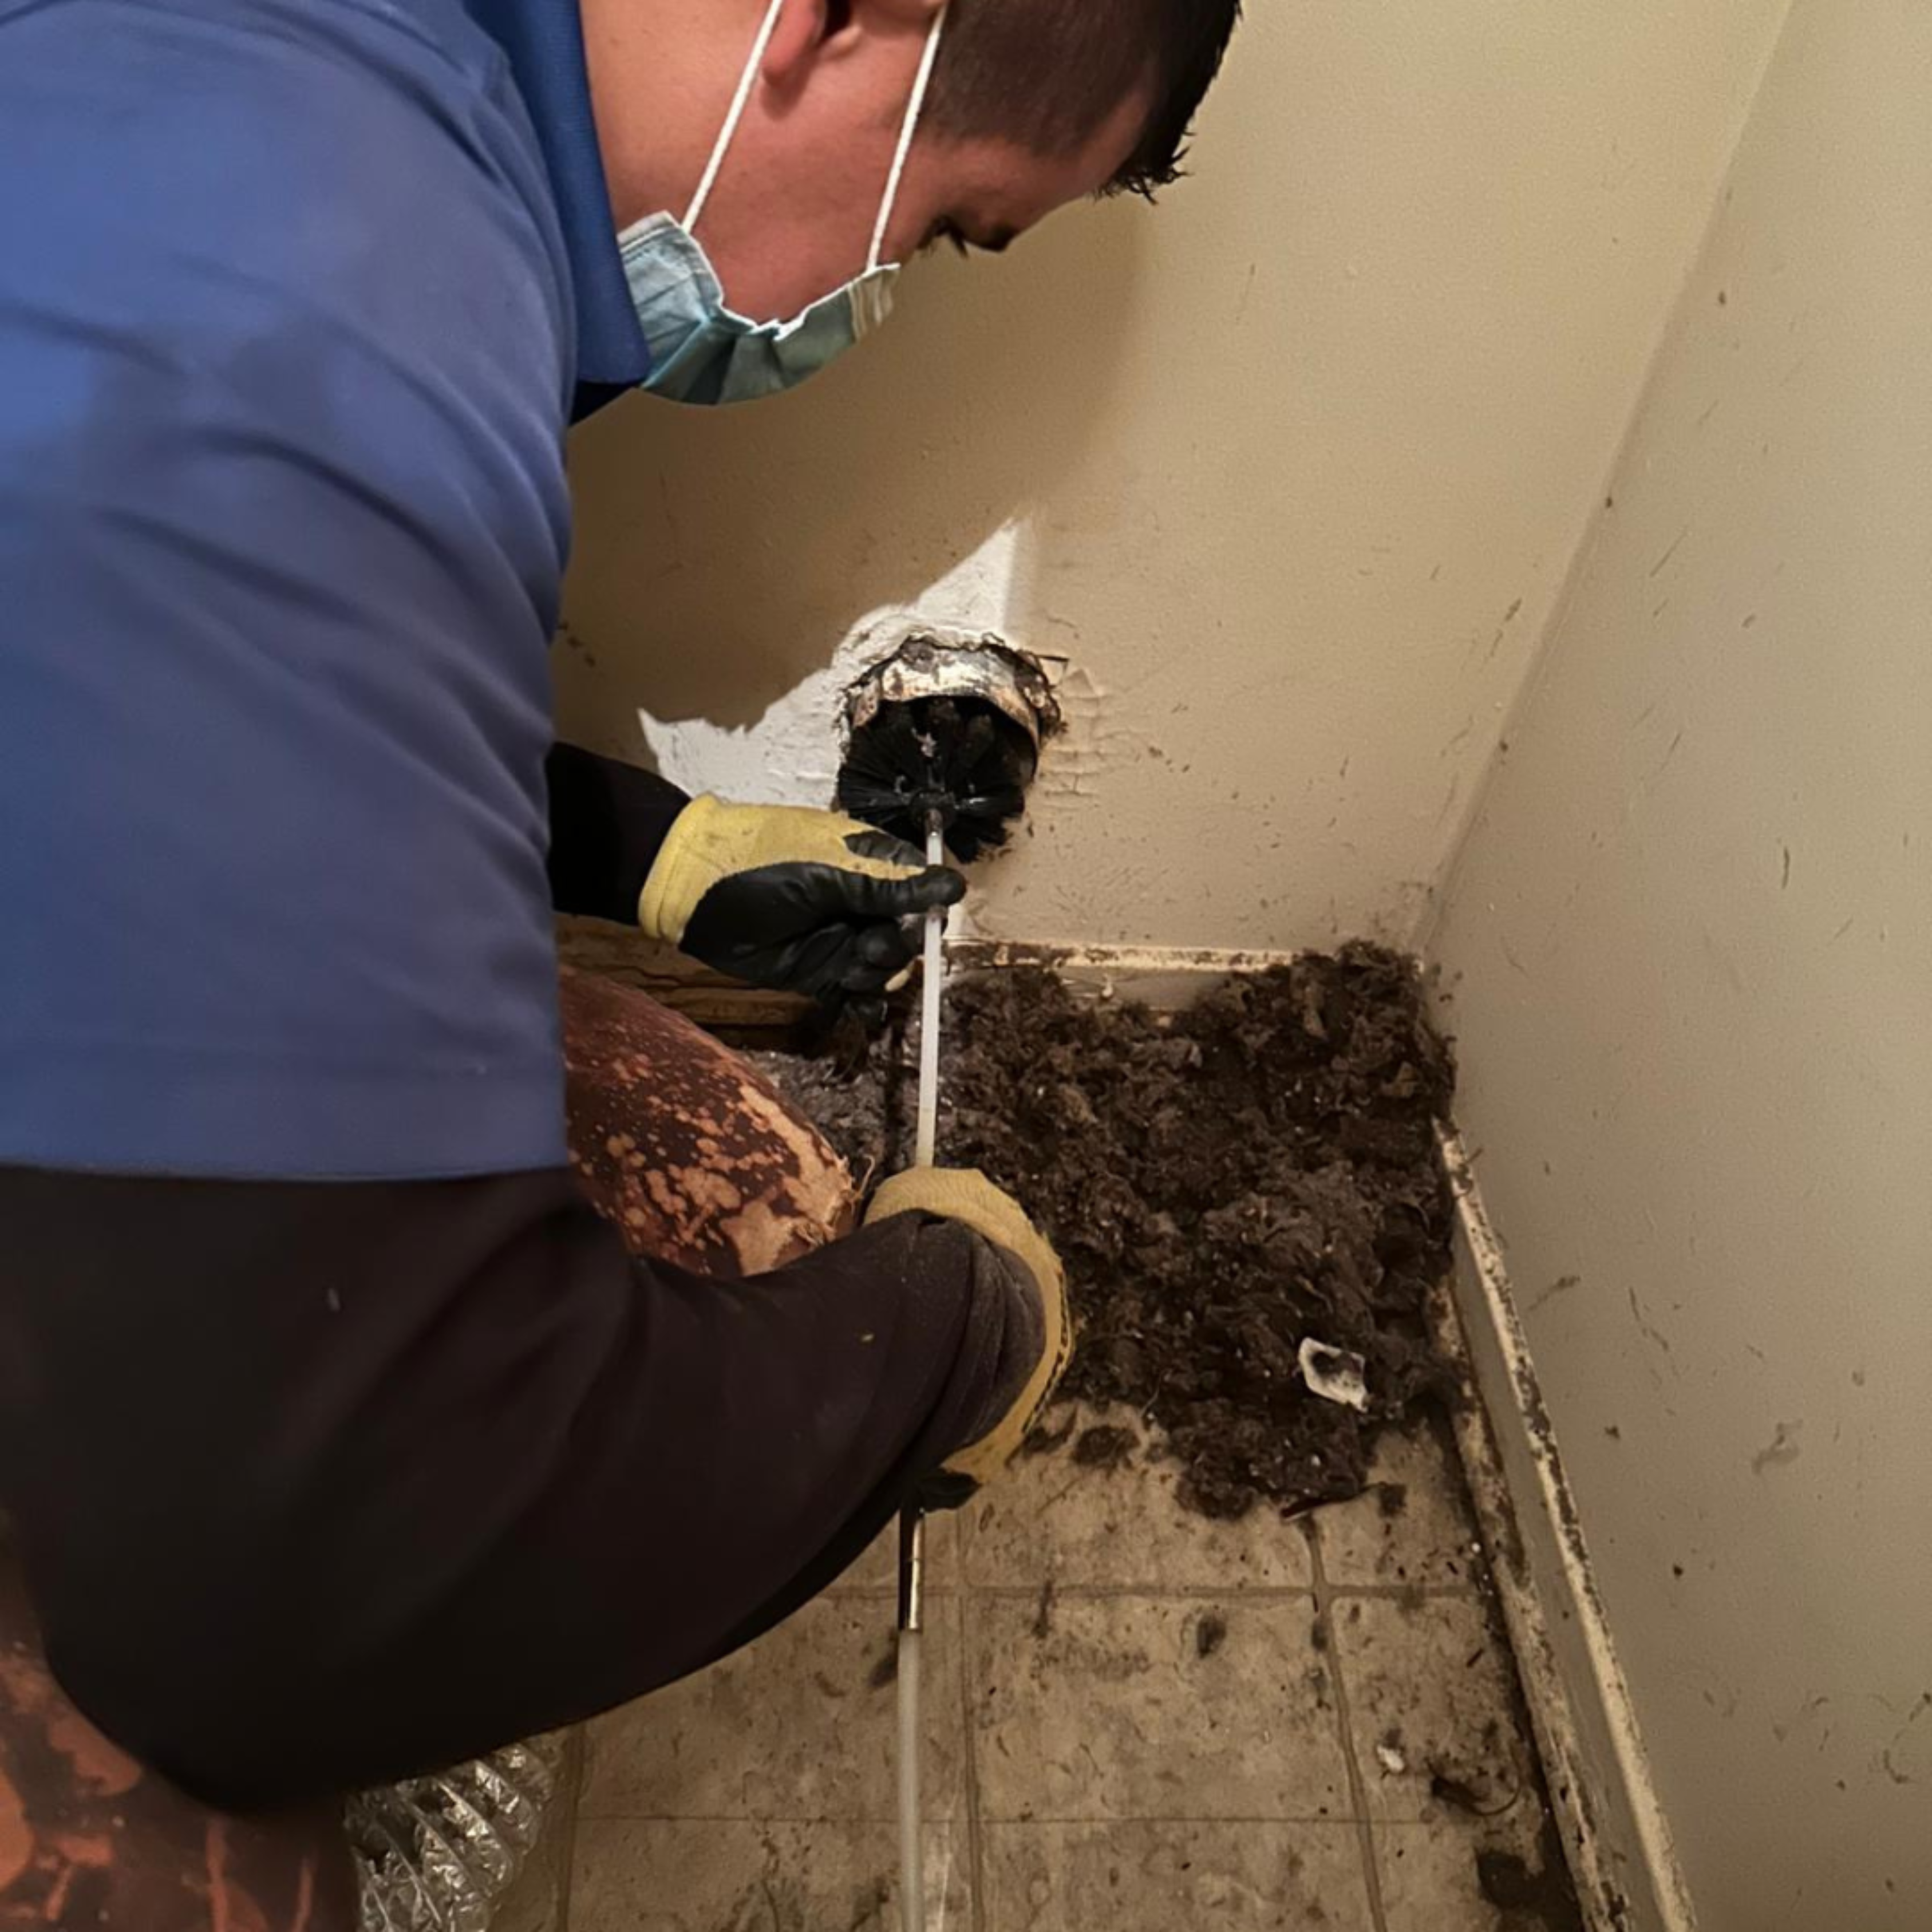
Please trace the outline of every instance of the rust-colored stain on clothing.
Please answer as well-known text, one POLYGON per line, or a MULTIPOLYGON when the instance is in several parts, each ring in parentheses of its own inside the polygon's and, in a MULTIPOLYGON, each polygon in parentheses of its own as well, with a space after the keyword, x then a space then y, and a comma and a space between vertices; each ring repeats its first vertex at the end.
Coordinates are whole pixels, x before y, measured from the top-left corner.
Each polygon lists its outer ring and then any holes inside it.
POLYGON ((339 1819, 332 1807, 282 1818, 231 1820, 190 1801, 141 1767, 96 1730, 64 1696, 45 1664, 14 1556, 0 1523, 0 1932, 352 1932, 356 1923, 355 1880, 339 1819))
POLYGON ((645 994, 608 980, 566 970, 561 984, 572 1162, 591 1202, 616 1226, 632 1250, 727 1280, 765 1272, 850 1229, 856 1194, 849 1171, 826 1142, 736 1054, 645 994))

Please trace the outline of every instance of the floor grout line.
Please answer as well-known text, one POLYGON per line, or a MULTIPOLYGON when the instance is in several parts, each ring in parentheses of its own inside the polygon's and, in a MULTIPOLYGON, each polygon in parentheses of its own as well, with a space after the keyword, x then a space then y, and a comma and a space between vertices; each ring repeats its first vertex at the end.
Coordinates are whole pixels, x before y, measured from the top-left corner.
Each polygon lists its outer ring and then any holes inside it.
MULTIPOLYGON (((1237 1598, 1243 1601, 1306 1601, 1317 1593, 1315 1584, 1258 1585, 1236 1581, 1221 1585, 1088 1585, 1067 1582, 1055 1577, 1054 1586, 1056 1600, 1108 1600, 1122 1599, 1216 1603, 1237 1598)), ((1368 1585, 1328 1581, 1321 1586, 1333 1600, 1384 1600, 1409 1603, 1484 1600, 1484 1592, 1475 1585, 1368 1585)), ((969 1593, 979 1599, 1036 1601, 1041 1586, 1036 1582, 1029 1584, 928 1586, 928 1598, 940 1600, 969 1593)), ((893 1598, 896 1588, 884 1586, 837 1586, 824 1593, 823 1600, 876 1602, 893 1598)))
POLYGON ((969 1883, 968 1914, 973 1932, 988 1932, 986 1868, 982 1827, 981 1801, 974 1712, 972 1662, 976 1631, 975 1605, 970 1591, 962 1591, 958 1613, 958 1688, 962 1723, 962 1760, 964 1776, 969 1883))
POLYGON ((1336 1710, 1358 1841, 1373 1932, 1388 1932, 1374 1834, 1369 1814, 1366 1786, 1356 1751, 1334 1609, 1338 1594, 1328 1583, 1317 1526, 1311 1521, 1304 1522, 1316 1602, 1316 1616, 1327 1636, 1326 1656, 1335 1695, 1336 1710))
POLYGON ((1341 1600, 1372 1600, 1406 1602, 1447 1600, 1466 1600, 1480 1598, 1484 1593, 1474 1585, 1361 1585, 1328 1581, 1323 1586, 1333 1598, 1341 1600))
MULTIPOLYGON (((1208 1602, 1310 1600, 1313 1591, 1310 1584, 1258 1586, 1238 1582, 1218 1586, 1086 1585, 1065 1582, 1056 1576, 1053 1580, 1055 1600, 1127 1599, 1208 1602)), ((979 1600, 1004 1600, 1037 1603, 1043 1579, 1028 1584, 975 1585, 927 1588, 928 1600, 968 1594, 979 1600)), ((852 1600, 881 1600, 896 1594, 884 1587, 861 1586, 826 1594, 852 1600)), ((1372 1593, 1394 1598, 1413 1595, 1414 1592, 1396 1587, 1372 1593)), ((1472 1594, 1439 1591, 1439 1594, 1472 1594)))
MULTIPOLYGON (((1130 1825, 1262 1827, 1287 1826, 1356 1829, 1369 1821, 1342 1813, 1326 1811, 1309 1814, 1178 1814, 1166 1812, 1138 1812, 1084 1816, 1030 1814, 1007 1816, 981 1814, 982 1825, 1000 1830, 1038 1827, 1099 1828, 1130 1825)), ((896 1817, 804 1816, 780 1813, 683 1814, 599 1813, 587 1814, 587 1822, 641 1825, 718 1825, 772 1826, 879 1830, 896 1827, 896 1817)), ((1383 1822, 1393 1827, 1427 1825, 1428 1819, 1391 1818, 1383 1822)), ((930 1823, 964 1822, 961 1819, 928 1819, 930 1823)))
POLYGON ((1365 1821, 1334 1812, 1282 1815, 1179 1814, 1137 1812, 1096 1817, 1035 1815, 985 1817, 983 1823, 993 1829, 1001 1832, 1038 1827, 1101 1830, 1127 1826, 1312 1828, 1328 1827, 1357 1831, 1365 1821))
POLYGON ((589 1746, 587 1726, 580 1724, 573 1727, 566 1741, 564 1774, 565 1805, 557 1851, 559 1865, 556 1900, 556 1932, 568 1932, 574 1881, 577 1838, 589 1746))

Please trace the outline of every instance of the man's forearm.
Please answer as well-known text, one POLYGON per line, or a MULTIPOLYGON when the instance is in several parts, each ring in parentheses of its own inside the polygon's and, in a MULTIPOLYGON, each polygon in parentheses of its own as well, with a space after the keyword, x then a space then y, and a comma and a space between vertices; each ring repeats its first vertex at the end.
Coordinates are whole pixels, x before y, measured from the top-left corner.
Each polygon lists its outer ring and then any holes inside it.
POLYGON ((556 910, 627 922, 634 920, 644 880, 670 828, 689 799, 679 788, 656 774, 560 742, 553 747, 546 763, 551 827, 548 866, 553 904, 556 910))
POLYGON ((755 1635, 836 1576, 927 1475, 1010 1404, 1039 1354, 1037 1300, 1001 1252, 957 1225, 908 1215, 749 1283, 724 1284, 632 1262, 562 1172, 447 1182, 337 1185, 120 1179, 0 1170, 0 1500, 14 1511, 56 1672, 102 1728, 201 1797, 236 1808, 278 1803, 420 1769, 589 1714, 693 1670, 755 1635))

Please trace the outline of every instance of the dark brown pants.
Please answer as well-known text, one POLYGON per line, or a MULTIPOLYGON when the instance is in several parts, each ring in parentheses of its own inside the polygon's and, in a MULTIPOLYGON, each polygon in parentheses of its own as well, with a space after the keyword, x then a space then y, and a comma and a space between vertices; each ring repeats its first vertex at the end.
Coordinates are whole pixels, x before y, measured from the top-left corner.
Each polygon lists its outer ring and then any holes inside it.
MULTIPOLYGON (((722 1049, 654 1009, 569 994, 574 1174, 406 1184, 219 1183, 0 1171, 0 1484, 50 1658, 66 1693, 108 1736, 212 1808, 255 1812, 430 1769, 584 1718, 700 1667, 766 1629, 838 1574, 955 1448, 979 1436, 1023 1383, 1040 1346, 1036 1297, 1004 1256, 956 1225, 908 1216, 853 1239, 827 1240, 850 1205, 842 1176, 827 1196, 822 1147, 722 1049), (657 1261, 633 1258, 585 1204, 582 1188, 657 1261)), ((104 1784, 35 1739, 57 1694, 30 1650, 8 1739, 33 1840, 0 1904, 90 1932, 100 1922, 72 1904, 86 1884, 200 1900, 182 1925, 326 1931, 339 1875, 314 1822, 242 1826, 148 1780, 111 1792, 130 1760, 104 1784), (210 1918, 209 1886, 247 1870, 248 1907, 210 1918)), ((148 1909, 110 1924, 164 1932, 176 1922, 148 1909)), ((16 1585, 8 1634, 31 1642, 16 1585)), ((56 1720, 92 1738, 63 1700, 56 1720)))

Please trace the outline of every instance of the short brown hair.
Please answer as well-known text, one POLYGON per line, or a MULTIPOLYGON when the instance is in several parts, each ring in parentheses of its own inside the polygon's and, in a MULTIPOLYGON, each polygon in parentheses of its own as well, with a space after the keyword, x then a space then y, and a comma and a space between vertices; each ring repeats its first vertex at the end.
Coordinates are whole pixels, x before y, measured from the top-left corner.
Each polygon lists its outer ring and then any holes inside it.
POLYGON ((1220 62, 1240 11, 1240 0, 951 0, 933 80, 928 117, 935 131, 961 138, 998 135, 1039 154, 1066 154, 1090 140, 1124 102, 1142 90, 1148 95, 1148 115, 1137 144, 1108 187, 1148 196, 1179 176, 1189 128, 1220 62))

